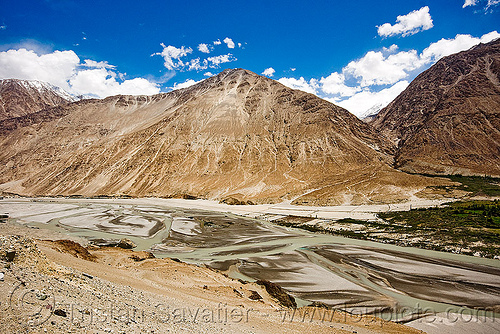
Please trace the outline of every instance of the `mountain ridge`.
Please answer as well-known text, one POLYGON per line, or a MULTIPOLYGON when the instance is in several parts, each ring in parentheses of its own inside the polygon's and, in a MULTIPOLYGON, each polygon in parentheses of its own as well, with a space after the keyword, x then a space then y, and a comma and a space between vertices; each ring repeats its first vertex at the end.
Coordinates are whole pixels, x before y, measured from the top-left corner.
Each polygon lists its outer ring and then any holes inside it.
POLYGON ((48 108, 75 101, 76 99, 62 89, 45 82, 34 80, 4 79, 0 81, 0 99, 1 103, 0 110, 0 120, 23 116, 48 108))
POLYGON ((422 73, 392 102, 377 115, 371 124, 394 143, 397 147, 394 164, 396 168, 416 173, 481 175, 500 175, 500 38, 487 44, 480 44, 468 50, 442 58, 428 70, 422 73))
POLYGON ((0 182, 2 190, 31 195, 116 195, 168 197, 186 194, 197 197, 212 199, 234 198, 264 203, 295 199, 295 203, 325 205, 396 201, 410 197, 428 185, 443 184, 443 180, 432 180, 417 176, 410 176, 390 168, 392 145, 378 135, 376 131, 346 110, 310 94, 288 88, 273 80, 242 69, 226 70, 191 87, 151 96, 116 96, 98 100, 85 100, 56 107, 35 115, 15 119, 15 125, 0 133, 0 163, 0 182))

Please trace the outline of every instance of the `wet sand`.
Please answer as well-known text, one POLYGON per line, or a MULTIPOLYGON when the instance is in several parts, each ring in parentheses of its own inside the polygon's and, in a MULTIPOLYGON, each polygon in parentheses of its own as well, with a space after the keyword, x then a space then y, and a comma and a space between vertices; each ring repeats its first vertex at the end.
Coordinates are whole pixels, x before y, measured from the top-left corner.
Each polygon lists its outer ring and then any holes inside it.
POLYGON ((391 323, 369 316, 358 317, 341 312, 308 307, 293 310, 284 308, 258 284, 240 282, 209 268, 187 264, 169 259, 154 259, 148 253, 107 247, 90 249, 92 258, 84 259, 72 252, 75 248, 85 249, 75 243, 51 241, 65 236, 54 231, 28 228, 10 223, 0 224, 0 265, 6 274, 0 284, 0 332, 5 333, 238 333, 356 333, 365 334, 400 333, 417 334, 422 332, 403 325, 391 323), (16 257, 6 265, 5 250, 16 250, 16 257), (256 294, 260 295, 261 299, 250 298, 256 294))
MULTIPOLYGON (((479 308, 486 309, 490 312, 500 312, 500 261, 383 244, 283 228, 262 220, 248 218, 226 211, 207 211, 207 201, 142 199, 132 200, 64 200, 54 199, 32 202, 22 199, 0 201, 0 211, 8 212, 17 222, 50 229, 88 238, 111 238, 130 237, 137 245, 139 250, 151 250, 158 257, 175 257, 187 262, 209 265, 237 278, 264 279, 277 283, 304 302, 322 302, 337 308, 360 313, 371 313, 406 320, 418 315, 419 308, 427 308, 435 312, 479 308)), ((269 206, 264 210, 261 206, 229 207, 234 211, 249 216, 271 215, 272 210, 281 210, 288 205, 284 204, 279 208, 269 206)), ((323 215, 337 215, 348 212, 325 207, 323 215)), ((364 207, 361 214, 374 214, 382 206, 364 207)), ((312 209, 319 213, 317 208, 305 208, 303 212, 310 214, 312 209)))

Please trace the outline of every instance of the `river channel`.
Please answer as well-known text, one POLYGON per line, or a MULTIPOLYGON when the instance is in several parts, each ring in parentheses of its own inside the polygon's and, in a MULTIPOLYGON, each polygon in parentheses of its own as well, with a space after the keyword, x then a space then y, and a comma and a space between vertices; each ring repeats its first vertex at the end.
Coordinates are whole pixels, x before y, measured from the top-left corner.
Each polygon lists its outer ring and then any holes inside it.
POLYGON ((8 213, 12 221, 38 228, 50 229, 92 240, 130 238, 137 246, 136 250, 150 250, 157 257, 173 257, 189 263, 203 264, 222 271, 233 277, 249 281, 264 279, 279 284, 297 299, 300 305, 316 301, 353 312, 389 314, 408 319, 423 310, 438 312, 463 309, 481 309, 498 313, 500 309, 500 260, 495 260, 391 245, 310 232, 278 226, 266 221, 229 213, 171 206, 166 202, 150 200, 76 199, 5 199, 0 202, 0 213, 8 213))

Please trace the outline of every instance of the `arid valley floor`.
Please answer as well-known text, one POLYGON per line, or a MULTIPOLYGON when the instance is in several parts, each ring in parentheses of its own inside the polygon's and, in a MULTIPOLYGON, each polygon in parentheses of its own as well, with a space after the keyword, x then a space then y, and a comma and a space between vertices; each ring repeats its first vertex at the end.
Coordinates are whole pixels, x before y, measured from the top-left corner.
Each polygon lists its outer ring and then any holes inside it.
MULTIPOLYGON (((23 328, 32 332, 46 329, 54 332, 79 328, 89 331, 106 329, 118 332, 172 331, 207 332, 213 331, 258 333, 281 331, 284 325, 289 332, 389 333, 413 332, 412 327, 431 333, 471 333, 491 333, 500 329, 498 317, 500 300, 500 263, 496 260, 398 246, 280 227, 264 219, 288 213, 297 216, 368 218, 377 212, 387 210, 387 206, 343 207, 297 207, 289 204, 253 206, 231 206, 203 200, 159 199, 121 199, 5 198, 0 203, 0 211, 9 213, 9 221, 0 225, 2 255, 15 248, 16 256, 13 262, 4 261, 4 272, 2 309, 8 314, 14 312, 5 328, 23 328), (20 306, 32 305, 29 311, 38 310, 36 302, 26 300, 29 289, 46 292, 67 316, 63 317, 44 311, 35 317, 20 306), (295 310, 285 307, 262 286, 252 282, 257 280, 273 281, 294 296, 299 308, 295 310), (136 244, 134 251, 113 247, 96 246, 101 240, 127 238, 136 244), (62 239, 74 240, 87 248, 50 241, 62 239), (226 319, 211 319, 218 313, 235 312, 226 319), (246 320, 238 315, 250 311, 246 320), (114 306, 119 315, 110 316, 114 306), (394 322, 405 322, 407 328, 394 322), (323 320, 328 311, 329 321, 323 320), (313 302, 316 308, 306 307, 313 302), (36 265, 29 264, 35 258, 36 265)), ((427 201, 412 204, 422 206, 439 204, 427 201)))

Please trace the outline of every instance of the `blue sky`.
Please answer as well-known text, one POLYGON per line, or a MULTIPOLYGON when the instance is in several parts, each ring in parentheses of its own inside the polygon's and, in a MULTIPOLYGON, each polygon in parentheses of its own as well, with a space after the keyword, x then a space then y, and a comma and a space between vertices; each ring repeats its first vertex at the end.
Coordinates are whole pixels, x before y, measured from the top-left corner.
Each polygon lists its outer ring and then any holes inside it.
POLYGON ((429 67, 442 56, 469 48, 480 41, 485 42, 500 36, 500 0, 386 1, 192 1, 132 1, 0 0, 2 11, 0 15, 0 78, 13 77, 48 81, 73 93, 103 97, 116 94, 150 94, 186 86, 228 68, 244 68, 280 81, 286 85, 313 93, 340 105, 358 115, 363 115, 388 103, 418 74, 429 67))

